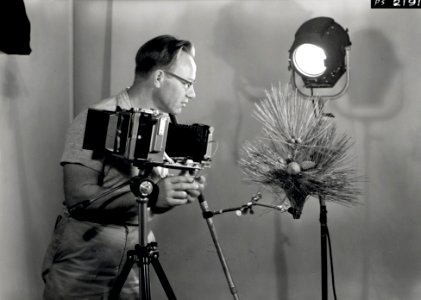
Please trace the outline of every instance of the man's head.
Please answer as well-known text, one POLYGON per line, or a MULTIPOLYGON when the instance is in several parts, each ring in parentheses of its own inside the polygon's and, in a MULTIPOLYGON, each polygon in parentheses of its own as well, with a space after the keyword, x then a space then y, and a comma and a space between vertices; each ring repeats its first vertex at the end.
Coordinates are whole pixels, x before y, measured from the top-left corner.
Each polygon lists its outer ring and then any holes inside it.
POLYGON ((169 35, 163 35, 152 39, 144 44, 138 51, 136 57, 136 64, 135 75, 142 80, 147 80, 152 84, 153 88, 152 98, 156 107, 162 111, 169 113, 176 114, 180 113, 182 109, 188 102, 188 100, 195 97, 193 83, 196 77, 196 65, 194 59, 195 50, 193 45, 189 41, 181 40, 169 35))

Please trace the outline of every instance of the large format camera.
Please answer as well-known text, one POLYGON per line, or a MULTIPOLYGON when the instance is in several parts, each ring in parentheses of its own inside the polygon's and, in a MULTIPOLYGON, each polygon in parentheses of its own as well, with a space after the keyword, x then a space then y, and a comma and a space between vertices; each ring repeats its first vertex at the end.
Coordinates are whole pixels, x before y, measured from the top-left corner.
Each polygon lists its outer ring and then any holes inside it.
POLYGON ((109 154, 129 161, 137 166, 146 164, 161 165, 169 168, 184 169, 200 169, 210 164, 212 147, 211 148, 213 128, 207 125, 201 124, 188 125, 171 122, 168 115, 156 110, 141 109, 121 110, 116 112, 103 110, 89 109, 87 117, 83 148, 102 154, 109 154), (165 159, 165 152, 172 160, 165 159))

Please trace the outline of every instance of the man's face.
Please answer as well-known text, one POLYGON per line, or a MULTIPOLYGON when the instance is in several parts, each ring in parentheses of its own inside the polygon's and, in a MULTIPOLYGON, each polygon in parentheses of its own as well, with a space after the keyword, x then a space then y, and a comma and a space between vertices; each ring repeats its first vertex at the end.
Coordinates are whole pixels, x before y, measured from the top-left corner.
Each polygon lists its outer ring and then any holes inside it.
POLYGON ((192 56, 182 51, 176 61, 171 68, 163 72, 164 79, 161 87, 158 92, 157 103, 158 108, 162 111, 173 114, 179 114, 187 104, 189 100, 195 98, 195 93, 193 83, 196 77, 196 65, 192 56))

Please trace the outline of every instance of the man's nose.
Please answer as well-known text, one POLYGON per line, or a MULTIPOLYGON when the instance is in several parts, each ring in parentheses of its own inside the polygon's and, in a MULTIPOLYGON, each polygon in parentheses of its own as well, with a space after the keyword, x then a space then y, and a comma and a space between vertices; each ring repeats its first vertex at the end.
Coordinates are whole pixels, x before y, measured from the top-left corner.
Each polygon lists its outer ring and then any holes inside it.
POLYGON ((192 86, 188 89, 187 93, 187 97, 190 99, 192 99, 196 97, 195 90, 194 91, 194 86, 192 86))

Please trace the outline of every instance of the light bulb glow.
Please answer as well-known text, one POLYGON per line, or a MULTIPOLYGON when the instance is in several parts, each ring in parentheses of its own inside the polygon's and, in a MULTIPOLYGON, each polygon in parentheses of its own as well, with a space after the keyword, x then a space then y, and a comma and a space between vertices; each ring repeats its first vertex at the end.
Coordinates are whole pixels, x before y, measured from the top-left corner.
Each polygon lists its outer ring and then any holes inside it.
POLYGON ((312 44, 302 44, 294 51, 293 56, 293 61, 295 68, 296 66, 297 71, 306 76, 311 77, 317 77, 321 75, 325 72, 326 68, 325 63, 326 56, 325 52, 322 48, 312 44))

